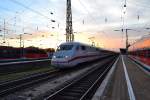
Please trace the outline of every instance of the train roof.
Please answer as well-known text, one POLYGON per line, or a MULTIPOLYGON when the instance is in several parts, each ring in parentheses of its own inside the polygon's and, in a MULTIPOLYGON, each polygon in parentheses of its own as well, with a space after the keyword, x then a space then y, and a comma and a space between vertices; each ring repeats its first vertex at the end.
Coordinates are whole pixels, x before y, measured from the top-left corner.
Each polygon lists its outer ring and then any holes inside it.
POLYGON ((80 45, 78 44, 87 45, 79 42, 64 42, 63 44, 62 42, 62 46, 64 44, 71 44, 80 45))
MULTIPOLYGON (((70 45, 74 45, 72 44, 77 45, 82 45, 90 47, 97 48, 101 50, 105 50, 107 49, 105 49, 98 47, 91 46, 91 45, 79 42, 65 42, 60 45, 63 45, 67 44, 70 45)), ((107 51, 108 51, 109 50, 107 50, 107 51)))
POLYGON ((65 42, 60 45, 63 45, 67 44, 70 45, 82 45, 91 47, 98 48, 98 47, 91 46, 91 45, 79 42, 65 42))

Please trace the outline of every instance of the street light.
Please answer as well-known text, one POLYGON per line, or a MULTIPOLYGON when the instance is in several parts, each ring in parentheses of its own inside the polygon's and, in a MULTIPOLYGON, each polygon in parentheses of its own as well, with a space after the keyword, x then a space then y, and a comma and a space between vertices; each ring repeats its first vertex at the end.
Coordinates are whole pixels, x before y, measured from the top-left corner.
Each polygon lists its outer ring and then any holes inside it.
POLYGON ((51 20, 51 22, 57 22, 55 20, 51 20))
POLYGON ((113 30, 115 31, 119 31, 123 32, 123 29, 119 30, 113 30))
POLYGON ((50 36, 54 36, 52 33, 50 36))
POLYGON ((21 54, 21 55, 24 59, 25 50, 24 52, 24 43, 25 45, 23 35, 27 35, 25 34, 29 35, 33 35, 29 33, 24 33, 19 35, 20 43, 20 48, 22 53, 21 54), (22 45, 22 41, 23 43, 23 48, 22 45), (21 48, 22 48, 22 49, 21 50, 21 48))
MULTIPOLYGON (((33 34, 27 33, 23 33, 23 35, 31 35, 33 34)), ((23 41, 23 49, 24 47, 25 42, 24 44, 24 38, 23 41)))
POLYGON ((51 12, 49 13, 52 15, 55 13, 51 12))
POLYGON ((27 33, 23 33, 26 34, 31 35, 33 34, 27 33))
POLYGON ((145 28, 145 29, 149 30, 150 28, 149 27, 145 28))
MULTIPOLYGON (((0 37, 3 37, 3 35, 0 35, 0 37)), ((1 44, 2 44, 2 43, 1 42, 1 44)))

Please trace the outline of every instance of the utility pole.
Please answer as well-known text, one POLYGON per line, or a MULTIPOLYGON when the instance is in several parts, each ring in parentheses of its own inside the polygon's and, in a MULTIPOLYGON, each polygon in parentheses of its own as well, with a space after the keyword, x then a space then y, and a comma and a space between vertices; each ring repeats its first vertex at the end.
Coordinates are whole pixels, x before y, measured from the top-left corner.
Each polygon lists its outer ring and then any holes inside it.
POLYGON ((128 30, 133 30, 131 29, 126 29, 126 48, 127 52, 130 45, 128 42, 128 30))
POLYGON ((22 34, 19 35, 20 43, 20 58, 23 57, 23 53, 22 46, 22 34))
POLYGON ((66 18, 66 42, 70 42, 74 41, 74 36, 72 26, 72 15, 71 4, 71 0, 67 0, 67 5, 66 18))
POLYGON ((4 30, 3 28, 4 32, 3 43, 6 43, 5 37, 6 31, 6 27, 5 18, 4 20, 4 30))
POLYGON ((20 43, 19 41, 20 45, 20 49, 22 46, 22 34, 19 35, 20 43))
POLYGON ((128 30, 126 28, 126 49, 128 52, 128 30))
POLYGON ((123 29, 119 30, 113 30, 115 31, 119 31, 124 32, 124 30, 125 30, 126 36, 126 48, 127 52, 130 45, 128 42, 128 30, 132 30, 133 29, 123 29))

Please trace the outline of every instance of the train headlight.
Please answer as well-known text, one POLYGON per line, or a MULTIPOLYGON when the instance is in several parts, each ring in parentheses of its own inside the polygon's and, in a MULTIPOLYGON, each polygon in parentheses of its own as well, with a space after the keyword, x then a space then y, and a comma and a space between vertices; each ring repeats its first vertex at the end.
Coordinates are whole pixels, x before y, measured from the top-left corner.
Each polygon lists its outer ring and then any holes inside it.
POLYGON ((65 58, 68 58, 70 56, 65 56, 65 58))
POLYGON ((56 58, 56 56, 53 56, 53 58, 56 58))

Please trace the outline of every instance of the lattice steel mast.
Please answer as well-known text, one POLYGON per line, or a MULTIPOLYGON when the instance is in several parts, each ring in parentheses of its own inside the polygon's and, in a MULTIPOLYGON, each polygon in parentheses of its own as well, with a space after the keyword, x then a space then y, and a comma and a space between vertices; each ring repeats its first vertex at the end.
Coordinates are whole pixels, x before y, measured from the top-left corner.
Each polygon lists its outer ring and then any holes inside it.
POLYGON ((71 4, 71 0, 67 0, 67 5, 66 18, 66 42, 70 42, 74 41, 74 36, 72 26, 72 15, 71 4))

